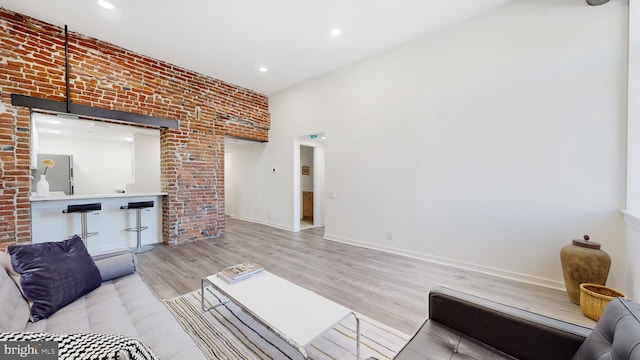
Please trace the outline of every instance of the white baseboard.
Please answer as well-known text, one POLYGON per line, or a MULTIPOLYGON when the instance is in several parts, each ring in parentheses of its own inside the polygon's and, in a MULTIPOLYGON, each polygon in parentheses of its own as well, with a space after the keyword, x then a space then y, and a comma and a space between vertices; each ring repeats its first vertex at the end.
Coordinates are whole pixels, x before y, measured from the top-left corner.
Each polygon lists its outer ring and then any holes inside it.
POLYGON ((632 213, 626 210, 621 210, 622 214, 623 212, 625 222, 636 230, 640 231, 640 217, 639 217, 632 213))
POLYGON ((239 220, 244 221, 260 224, 276 228, 287 231, 293 232, 295 230, 291 227, 289 227, 278 224, 273 223, 258 219, 242 217, 229 215, 230 218, 239 220))
POLYGON ((470 263, 407 250, 394 248, 377 244, 373 244, 351 239, 329 234, 325 234, 324 239, 365 248, 386 252, 430 262, 454 267, 484 274, 488 274, 502 278, 513 280, 525 283, 537 285, 557 290, 566 291, 566 289, 563 282, 517 273, 470 263))

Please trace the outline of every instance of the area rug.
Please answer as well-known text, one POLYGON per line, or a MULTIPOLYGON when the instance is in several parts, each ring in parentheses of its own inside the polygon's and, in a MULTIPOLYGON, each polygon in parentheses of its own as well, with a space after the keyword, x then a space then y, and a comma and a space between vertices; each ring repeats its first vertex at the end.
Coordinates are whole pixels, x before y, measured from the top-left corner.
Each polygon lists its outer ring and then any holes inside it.
MULTIPOLYGON (((246 313, 231 301, 208 312, 202 312, 200 301, 200 289, 164 302, 209 359, 247 360, 252 359, 303 359, 302 355, 278 336, 246 313)), ((356 323, 353 316, 349 316, 324 333, 305 348, 310 359, 319 360, 351 360, 356 358, 356 323)), ((359 314, 360 324, 360 359, 372 356, 380 360, 391 359, 404 345, 409 340, 409 336, 364 316, 359 314)), ((210 288, 205 288, 205 305, 217 304, 223 297, 210 288)))

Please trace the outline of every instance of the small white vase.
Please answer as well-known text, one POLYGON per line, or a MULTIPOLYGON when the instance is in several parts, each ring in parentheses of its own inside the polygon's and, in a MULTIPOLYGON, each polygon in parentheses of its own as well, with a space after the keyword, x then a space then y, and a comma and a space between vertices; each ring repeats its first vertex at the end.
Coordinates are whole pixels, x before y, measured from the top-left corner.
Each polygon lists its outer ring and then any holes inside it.
POLYGON ((40 197, 48 197, 49 195, 49 184, 46 179, 46 175, 42 175, 41 174, 40 179, 36 185, 37 192, 37 196, 40 197))

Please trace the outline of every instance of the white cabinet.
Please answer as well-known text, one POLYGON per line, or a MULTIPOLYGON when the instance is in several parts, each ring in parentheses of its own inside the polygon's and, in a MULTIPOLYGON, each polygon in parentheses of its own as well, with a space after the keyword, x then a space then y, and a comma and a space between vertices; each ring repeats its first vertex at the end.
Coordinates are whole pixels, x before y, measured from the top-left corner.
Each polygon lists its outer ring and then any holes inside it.
POLYGON ((77 213, 66 214, 62 212, 69 205, 75 205, 101 202, 102 210, 87 215, 87 228, 89 232, 98 232, 97 235, 89 237, 87 247, 90 253, 94 253, 102 251, 136 246, 136 233, 123 230, 127 228, 136 227, 136 216, 135 211, 120 209, 120 206, 125 205, 129 202, 148 201, 154 201, 154 207, 143 211, 141 215, 142 225, 150 227, 142 233, 142 245, 162 243, 162 205, 163 193, 156 194, 135 194, 83 195, 42 198, 32 197, 31 204, 32 224, 31 222, 32 242, 37 243, 64 240, 75 234, 81 234, 81 215, 77 213))

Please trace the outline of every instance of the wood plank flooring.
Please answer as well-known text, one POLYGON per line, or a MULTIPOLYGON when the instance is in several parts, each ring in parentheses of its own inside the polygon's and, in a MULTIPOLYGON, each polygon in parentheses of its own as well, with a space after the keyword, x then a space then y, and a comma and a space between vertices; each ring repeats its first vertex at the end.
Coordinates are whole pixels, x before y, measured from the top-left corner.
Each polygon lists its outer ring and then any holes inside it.
POLYGON ((316 228, 294 233, 258 224, 226 218, 226 235, 216 239, 206 240, 178 246, 159 245, 152 251, 138 255, 138 271, 159 298, 172 298, 199 288, 201 278, 215 273, 227 266, 246 261, 253 260, 265 266, 269 271, 405 333, 413 334, 427 317, 427 295, 430 288, 437 285, 445 286, 470 293, 513 306, 592 328, 596 323, 583 315, 579 307, 571 303, 564 292, 406 257, 334 242, 322 239, 324 228, 316 228))

